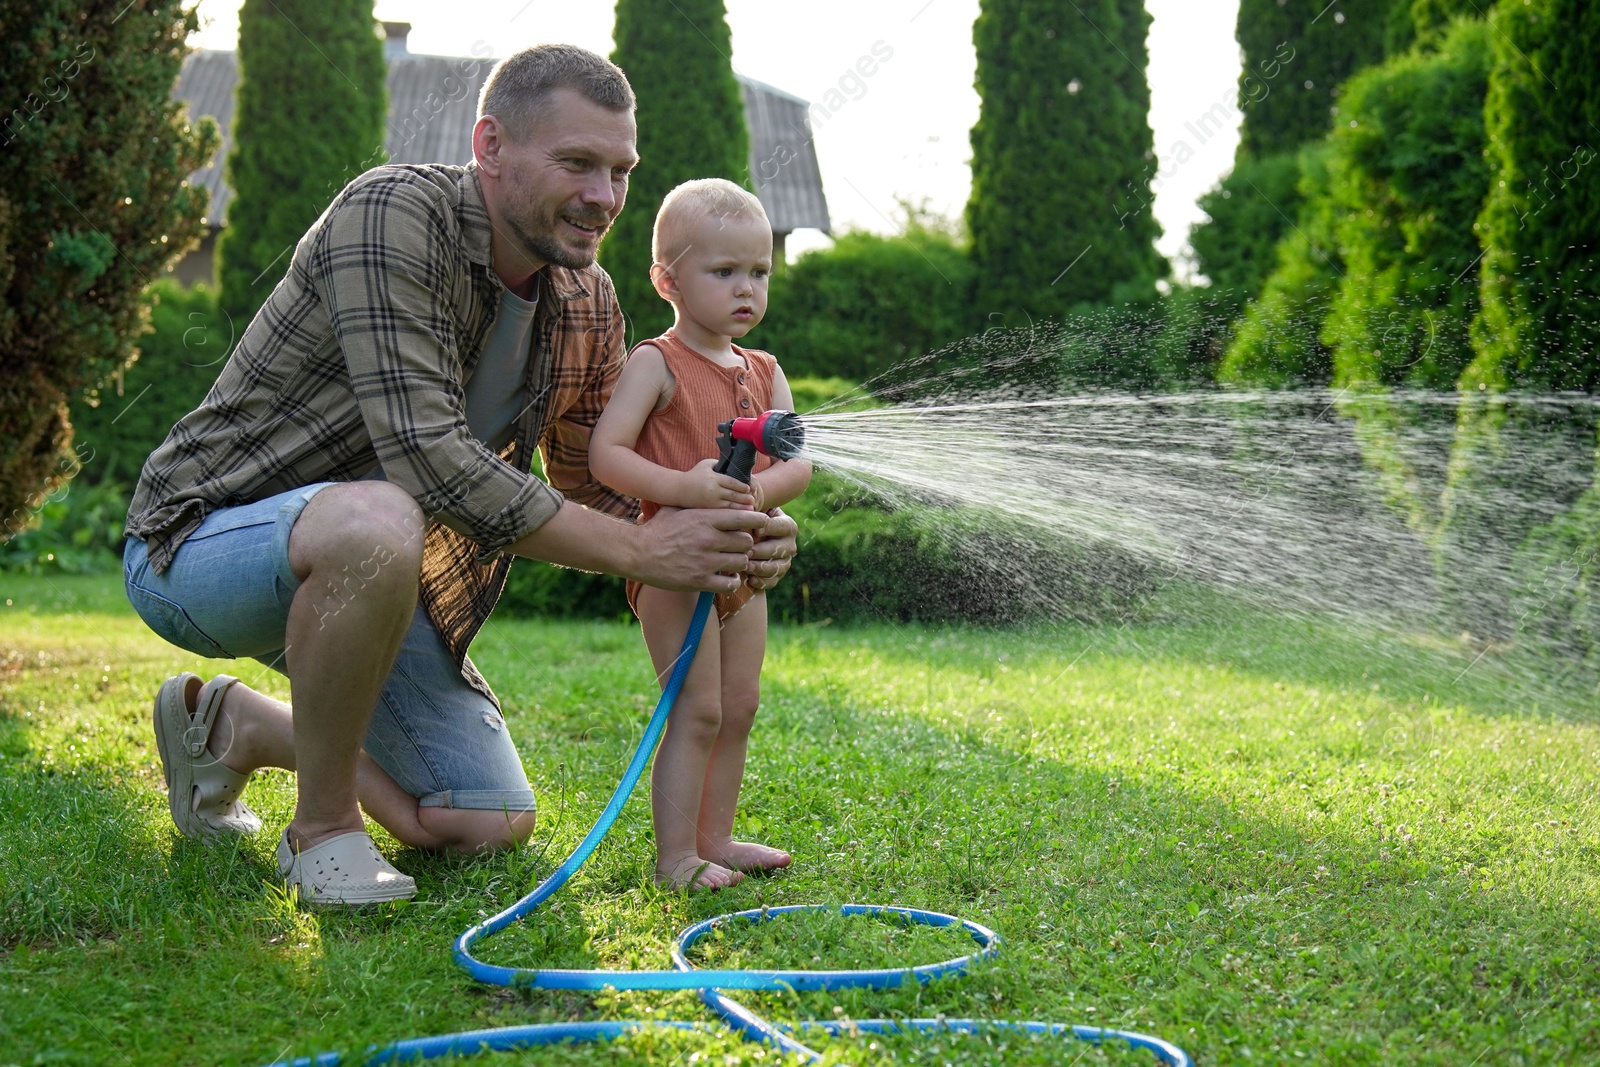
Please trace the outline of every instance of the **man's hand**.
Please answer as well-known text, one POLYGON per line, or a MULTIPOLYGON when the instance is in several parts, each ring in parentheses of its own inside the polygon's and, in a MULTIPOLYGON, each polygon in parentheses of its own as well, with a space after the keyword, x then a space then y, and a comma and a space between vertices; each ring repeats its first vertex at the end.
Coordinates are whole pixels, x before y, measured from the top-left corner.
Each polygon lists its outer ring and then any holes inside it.
POLYGON ((722 594, 736 591, 747 570, 755 566, 750 555, 755 535, 771 527, 772 520, 764 513, 739 509, 681 510, 662 508, 651 521, 638 528, 645 537, 644 551, 631 577, 658 588, 682 590, 709 590, 722 594))
POLYGON ((567 501, 555 516, 509 548, 514 554, 587 571, 617 575, 665 589, 733 592, 751 565, 750 554, 755 535, 774 522, 765 513, 735 509, 683 510, 664 508, 644 526, 625 522, 567 501))
POLYGON ((755 543, 751 551, 745 579, 752 588, 762 590, 774 587, 788 571, 797 549, 798 526, 795 520, 775 508, 769 515, 764 539, 755 543))

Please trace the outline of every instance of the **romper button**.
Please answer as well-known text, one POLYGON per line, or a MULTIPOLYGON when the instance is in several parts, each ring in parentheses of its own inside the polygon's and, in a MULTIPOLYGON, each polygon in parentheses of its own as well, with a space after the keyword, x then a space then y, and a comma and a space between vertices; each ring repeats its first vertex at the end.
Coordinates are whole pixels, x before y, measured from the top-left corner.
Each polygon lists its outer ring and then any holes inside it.
POLYGON ((750 401, 747 399, 741 399, 740 404, 741 408, 748 409, 750 406, 750 401))
POLYGON ((741 385, 745 384, 745 377, 742 373, 737 375, 736 379, 737 383, 741 385))

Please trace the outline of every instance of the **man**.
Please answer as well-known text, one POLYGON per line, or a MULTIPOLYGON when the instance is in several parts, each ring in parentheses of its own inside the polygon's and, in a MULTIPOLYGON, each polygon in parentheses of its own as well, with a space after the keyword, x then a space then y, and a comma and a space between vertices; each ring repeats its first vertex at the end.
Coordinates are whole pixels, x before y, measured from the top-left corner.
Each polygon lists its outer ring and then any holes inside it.
POLYGON ((473 850, 510 846, 533 831, 534 798, 492 694, 465 651, 493 607, 513 555, 625 576, 666 588, 732 591, 745 573, 763 587, 782 575, 796 544, 792 519, 730 510, 681 512, 641 527, 632 524, 635 503, 600 486, 587 471, 587 441, 623 361, 623 323, 608 276, 594 262, 598 243, 623 206, 635 154, 634 96, 622 72, 603 58, 570 46, 539 46, 506 59, 484 85, 469 166, 381 166, 352 181, 299 243, 287 274, 243 336, 212 391, 147 460, 129 512, 125 573, 129 597, 150 626, 171 642, 207 656, 253 656, 289 675, 294 711, 228 678, 173 677, 158 694, 154 716, 174 820, 186 835, 208 839, 261 826, 239 796, 252 770, 272 765, 297 771, 297 807, 277 849, 281 873, 311 903, 360 904, 411 897, 416 887, 380 855, 363 829, 361 809, 413 848, 473 850), (549 485, 527 473, 537 445, 549 485))

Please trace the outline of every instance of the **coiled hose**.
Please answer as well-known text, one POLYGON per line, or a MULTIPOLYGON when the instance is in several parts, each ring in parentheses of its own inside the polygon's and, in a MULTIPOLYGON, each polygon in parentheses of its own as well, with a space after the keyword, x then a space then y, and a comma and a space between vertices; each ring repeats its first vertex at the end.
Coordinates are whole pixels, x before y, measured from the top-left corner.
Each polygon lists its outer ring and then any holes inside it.
MULTIPOLYGON (((723 994, 729 989, 802 991, 899 987, 908 978, 921 982, 964 973, 972 962, 997 956, 1001 938, 996 933, 976 923, 941 913, 887 905, 800 905, 742 911, 703 920, 680 933, 672 948, 673 970, 635 971, 541 969, 484 964, 471 955, 473 945, 532 913, 572 877, 606 836, 648 765, 699 644, 712 605, 712 593, 703 593, 698 600, 683 647, 626 771, 594 826, 567 859, 531 892, 501 912, 460 934, 453 947, 453 960, 477 981, 507 987, 580 990, 698 990, 703 1001, 739 1035, 818 1062, 821 1055, 792 1036, 788 1028, 765 1020, 723 994), (840 914, 879 917, 899 923, 963 928, 978 946, 975 952, 938 963, 882 970, 695 970, 687 954, 699 939, 720 926, 768 921, 775 916, 806 911, 835 911, 840 914)), ((687 1021, 641 1020, 520 1025, 409 1039, 368 1049, 361 1063, 372 1065, 522 1049, 545 1044, 606 1040, 648 1028, 707 1030, 706 1025, 687 1021)), ((1163 1039, 1126 1031, 1058 1023, 937 1018, 804 1022, 798 1027, 837 1034, 945 1031, 963 1033, 990 1031, 1049 1035, 1095 1042, 1113 1040, 1150 1051, 1158 1062, 1176 1067, 1193 1067, 1189 1055, 1163 1039)), ((274 1063, 271 1067, 331 1067, 345 1062, 342 1053, 329 1053, 274 1063)))

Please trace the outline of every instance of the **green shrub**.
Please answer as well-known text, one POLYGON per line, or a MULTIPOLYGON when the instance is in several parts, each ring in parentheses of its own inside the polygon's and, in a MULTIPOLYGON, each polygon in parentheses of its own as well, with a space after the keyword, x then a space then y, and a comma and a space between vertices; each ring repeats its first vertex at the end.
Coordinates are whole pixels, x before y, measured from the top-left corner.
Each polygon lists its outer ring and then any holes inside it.
POLYGON ((242 332, 288 270, 297 243, 345 185, 367 169, 383 162, 387 102, 385 48, 375 32, 372 0, 248 0, 239 8, 238 83, 232 143, 225 168, 234 193, 217 249, 221 304, 242 332))
POLYGON ((1341 269, 1334 238, 1334 215, 1328 193, 1329 178, 1325 142, 1301 150, 1299 189, 1301 204, 1297 222, 1280 241, 1276 250, 1277 267, 1264 284, 1260 297, 1248 306, 1220 367, 1218 377, 1228 383, 1279 386, 1297 383, 1325 384, 1331 377, 1330 355, 1319 339, 1319 330, 1341 269))
POLYGON ((200 404, 223 366, 236 332, 219 306, 215 288, 199 285, 186 289, 171 279, 161 279, 145 290, 144 299, 149 309, 151 332, 139 339, 136 359, 122 372, 76 398, 71 412, 83 465, 82 477, 97 483, 117 482, 131 489, 147 457, 163 441, 177 421, 200 404))
POLYGON ((1085 0, 1065 5, 1053 0, 982 0, 973 29, 980 114, 971 131, 972 179, 966 214, 975 265, 969 323, 986 328, 1064 319, 1081 307, 1152 299, 1169 266, 1153 245, 1161 230, 1150 207, 1153 152, 1146 38, 1151 19, 1142 0, 1085 0))
POLYGON ((923 355, 967 335, 971 267, 957 236, 913 212, 903 236, 887 237, 859 231, 842 234, 830 248, 811 251, 773 276, 767 317, 751 335, 750 343, 773 352, 789 376, 839 377, 867 382, 896 365, 923 355))
POLYGON ((1459 407, 1437 533, 1433 544, 1437 582, 1451 627, 1498 639, 1514 639, 1519 628, 1518 587, 1526 585, 1530 557, 1524 557, 1521 575, 1510 564, 1512 552, 1522 546, 1545 559, 1563 543, 1572 543, 1592 505, 1578 506, 1595 482, 1595 441, 1600 418, 1591 408, 1518 402, 1491 391, 1464 394, 1459 407))
POLYGON ((96 484, 80 477, 54 493, 39 510, 36 527, 0 544, 0 572, 45 573, 90 573, 116 570, 119 565, 127 507, 127 494, 121 486, 112 483, 96 484))
POLYGON ((1512 609, 1514 622, 1513 641, 1545 654, 1542 661, 1593 677, 1600 672, 1600 483, 1588 490, 1565 515, 1532 531, 1518 555, 1512 609))
POLYGON ((1240 131, 1240 152, 1244 157, 1263 158, 1281 153, 1292 153, 1305 144, 1320 138, 1330 129, 1330 115, 1338 110, 1342 83, 1358 70, 1383 59, 1386 33, 1397 0, 1343 0, 1332 13, 1323 4, 1302 0, 1240 0, 1236 33, 1244 61, 1241 77, 1241 96, 1250 101, 1240 131), (1254 100, 1250 94, 1253 78, 1269 59, 1281 62, 1282 72, 1266 84, 1270 91, 1254 100))
POLYGON ((1208 218, 1191 229, 1190 240, 1198 271, 1208 279, 1212 289, 1220 293, 1230 291, 1238 301, 1255 299, 1275 264, 1275 248, 1299 207, 1298 181, 1300 172, 1297 152, 1289 151, 1258 159, 1242 157, 1229 174, 1200 198, 1199 205, 1208 218))
POLYGON ((1222 358, 1232 337, 1234 323, 1243 308, 1243 296, 1237 289, 1178 286, 1159 302, 1159 327, 1152 342, 1150 368, 1155 386, 1180 389, 1200 387, 1214 382, 1222 358))
POLYGON ((1482 308, 1473 330, 1478 354, 1468 373, 1468 383, 1593 391, 1600 388, 1600 279, 1595 269, 1600 250, 1600 195, 1596 155, 1600 148, 1600 80, 1595 77, 1595 57, 1600 48, 1600 8, 1586 0, 1522 0, 1500 3, 1496 10, 1495 59, 1484 112, 1488 135, 1489 192, 1477 224, 1484 254, 1480 269, 1482 308))
POLYGON ((1141 562, 1109 546, 1068 544, 1053 535, 1000 521, 989 512, 922 505, 889 509, 855 486, 824 473, 816 477, 808 494, 791 511, 801 528, 798 553, 788 577, 768 594, 772 618, 801 623, 906 621, 1010 624, 1059 618, 1108 619, 1127 617, 1154 589, 1153 575, 1141 562))
MULTIPOLYGON (((588 573, 524 559, 514 563, 497 610, 512 616, 570 618, 574 617, 607 618, 629 617, 624 581, 618 577, 588 573)), ((797 412, 803 413, 845 396, 860 392, 853 382, 838 378, 788 377, 797 412)), ((804 515, 805 503, 803 499, 785 510, 804 515)), ((863 401, 855 400, 849 407, 859 407, 863 401)))
POLYGON ((177 421, 200 403, 219 371, 232 339, 225 315, 218 310, 216 290, 201 285, 187 290, 171 279, 161 279, 143 291, 141 299, 147 308, 151 331, 138 339, 137 355, 123 371, 73 397, 71 416, 81 470, 69 488, 50 497, 38 515, 38 525, 0 553, 0 569, 83 571, 113 568, 120 555, 123 525, 132 488, 149 453, 160 444, 177 421))

